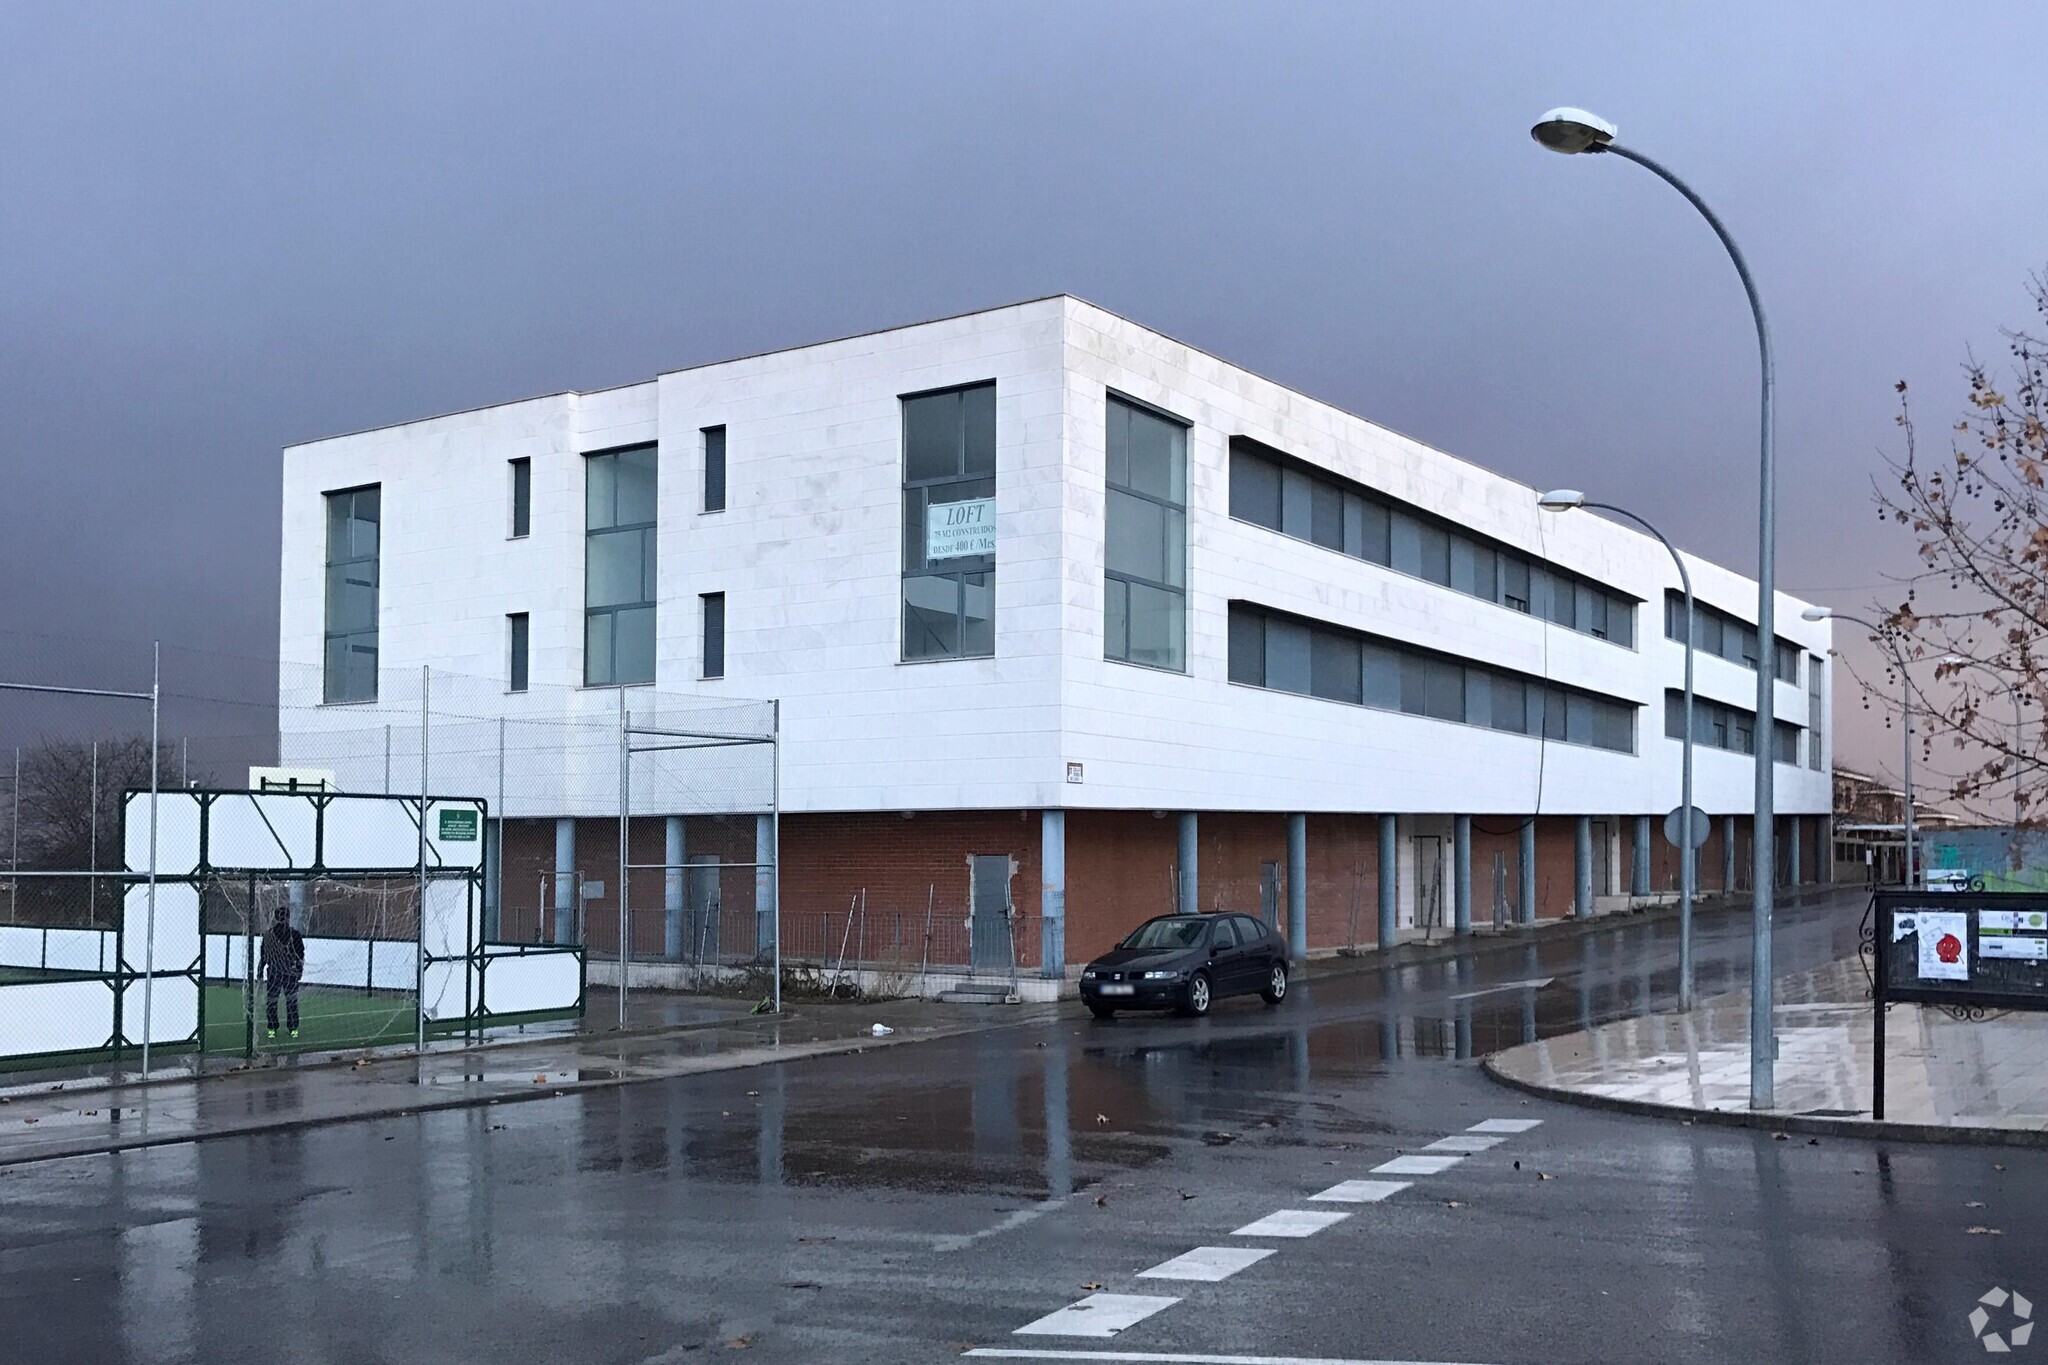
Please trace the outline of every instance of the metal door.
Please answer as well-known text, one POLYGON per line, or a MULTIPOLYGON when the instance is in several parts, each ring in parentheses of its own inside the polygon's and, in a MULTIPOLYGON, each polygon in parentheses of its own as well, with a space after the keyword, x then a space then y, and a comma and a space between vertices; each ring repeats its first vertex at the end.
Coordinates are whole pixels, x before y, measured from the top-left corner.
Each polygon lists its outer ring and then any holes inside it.
POLYGON ((1443 841, 1439 835, 1417 835, 1413 840, 1416 877, 1415 927, 1427 930, 1441 928, 1443 924, 1443 841))
POLYGON ((716 961, 720 952, 720 919, 722 892, 719 858, 717 854, 696 854, 689 857, 686 875, 687 889, 688 921, 685 925, 684 951, 693 962, 716 961))
POLYGON ((1010 964, 1009 926, 1011 859, 1009 855, 971 855, 971 970, 1007 969, 1010 964))
POLYGON ((1267 926, 1279 929, 1279 905, 1281 880, 1280 863, 1276 861, 1263 861, 1261 867, 1261 879, 1260 886, 1262 918, 1267 926))

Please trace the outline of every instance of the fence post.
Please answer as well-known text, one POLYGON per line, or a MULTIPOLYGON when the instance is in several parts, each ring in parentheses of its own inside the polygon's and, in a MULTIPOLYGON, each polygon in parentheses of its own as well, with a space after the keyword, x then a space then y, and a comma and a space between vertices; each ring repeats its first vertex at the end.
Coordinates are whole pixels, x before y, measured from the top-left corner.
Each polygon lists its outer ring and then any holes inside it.
MULTIPOLYGON (((416 922, 416 1055, 424 1056, 426 938, 425 927, 427 892, 427 843, 430 735, 430 666, 422 664, 420 724, 421 735, 416 922)), ((387 755, 389 729, 387 725, 387 755)))

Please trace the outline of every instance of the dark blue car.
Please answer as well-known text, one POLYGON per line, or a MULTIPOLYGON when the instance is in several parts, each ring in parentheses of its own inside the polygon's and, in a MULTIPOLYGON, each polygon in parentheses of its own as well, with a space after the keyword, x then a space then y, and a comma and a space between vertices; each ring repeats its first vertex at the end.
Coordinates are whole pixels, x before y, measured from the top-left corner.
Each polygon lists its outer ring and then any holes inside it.
POLYGON ((1114 949, 1091 962, 1081 974, 1080 997, 1098 1019, 1109 1019, 1120 1009, 1172 1009, 1195 1017, 1206 1014, 1215 1000, 1232 995, 1257 993, 1271 1006, 1284 1000, 1289 984, 1286 945, 1277 932, 1247 914, 1166 915, 1144 922, 1114 949))

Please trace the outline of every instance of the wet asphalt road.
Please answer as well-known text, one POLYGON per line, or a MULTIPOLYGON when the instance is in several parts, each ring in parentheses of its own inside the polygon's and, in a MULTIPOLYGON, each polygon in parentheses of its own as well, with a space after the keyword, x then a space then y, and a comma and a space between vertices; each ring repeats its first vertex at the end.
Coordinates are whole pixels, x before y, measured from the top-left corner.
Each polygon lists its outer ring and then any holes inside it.
MULTIPOLYGON (((1525 1098, 1484 1079, 1471 1056, 1669 1002, 1675 946, 1670 925, 1635 922, 1532 944, 1485 945, 1456 961, 1319 977, 1278 1010, 1232 1000, 1208 1020, 1072 1018, 876 1052, 660 1082, 553 1100, 45 1163, 0 1172, 0 1360, 46 1362, 946 1361, 971 1348, 1190 1360, 1213 1355, 1473 1362, 1804 1361, 1901 1362, 1983 1359, 1966 1315, 1993 1285, 2048 1303, 2048 1152, 1807 1139, 1623 1117, 1525 1098), (1111 1340, 1015 1333, 1092 1293, 1172 1300, 1111 1340), (1542 1122, 1438 1174, 1373 1178, 1372 1167, 1493 1118, 1542 1122), (1218 1282, 1142 1279, 1137 1273, 1199 1247, 1268 1249, 1272 1254, 1218 1282), (1232 1235, 1279 1209, 1350 1214, 1308 1237, 1232 1235), (1408 1180, 1381 1203, 1339 1204, 1308 1199, 1343 1180, 1408 1180)), ((1860 898, 1781 912, 1780 963, 1788 971, 1852 951, 1860 898)), ((1748 921, 1739 915, 1703 924, 1699 953, 1703 991, 1739 986, 1747 972, 1748 921)))

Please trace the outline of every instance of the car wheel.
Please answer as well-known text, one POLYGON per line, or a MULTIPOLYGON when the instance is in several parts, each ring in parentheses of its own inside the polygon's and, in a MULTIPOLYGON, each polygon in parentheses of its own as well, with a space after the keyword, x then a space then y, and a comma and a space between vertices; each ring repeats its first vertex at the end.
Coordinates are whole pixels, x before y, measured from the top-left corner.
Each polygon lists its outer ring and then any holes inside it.
POLYGON ((1208 1013, 1212 1000, 1212 986, 1208 973, 1197 970, 1190 979, 1186 988, 1183 1012, 1191 1017, 1202 1017, 1208 1013))
POLYGON ((1261 992, 1262 999, 1269 1005, 1278 1005, 1283 1001, 1287 993, 1289 982, 1288 970, 1285 962, 1276 960, 1271 966, 1266 986, 1261 992))
POLYGON ((1114 1007, 1091 1003, 1088 1007, 1093 1016, 1099 1020, 1110 1020, 1114 1018, 1116 1011, 1114 1007))

